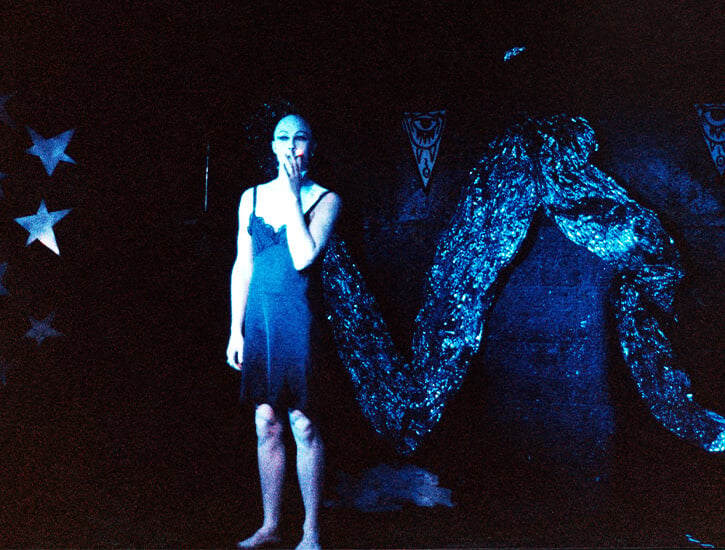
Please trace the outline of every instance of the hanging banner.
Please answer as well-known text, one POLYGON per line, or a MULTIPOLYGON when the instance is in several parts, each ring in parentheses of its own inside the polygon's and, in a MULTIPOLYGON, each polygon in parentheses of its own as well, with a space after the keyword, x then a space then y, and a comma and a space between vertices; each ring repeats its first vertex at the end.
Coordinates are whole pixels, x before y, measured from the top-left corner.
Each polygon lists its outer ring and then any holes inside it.
POLYGON ((403 125, 410 141, 422 181, 424 190, 428 191, 428 185, 437 156, 446 118, 446 110, 425 113, 409 112, 404 113, 403 125))
POLYGON ((721 176, 725 173, 725 104, 697 104, 695 106, 698 112, 707 145, 713 160, 721 176))

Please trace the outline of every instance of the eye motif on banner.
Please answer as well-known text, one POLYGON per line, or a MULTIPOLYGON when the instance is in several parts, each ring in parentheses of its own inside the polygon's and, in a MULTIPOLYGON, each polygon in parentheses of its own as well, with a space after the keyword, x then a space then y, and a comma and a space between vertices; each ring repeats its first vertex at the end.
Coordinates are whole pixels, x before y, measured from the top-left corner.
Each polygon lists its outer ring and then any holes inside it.
POLYGON ((49 212, 43 199, 41 201, 39 208, 35 215, 15 218, 15 221, 29 232, 26 247, 36 240, 38 240, 58 255, 60 254, 53 229, 54 225, 68 214, 72 209, 49 212))
POLYGON ((699 104, 695 106, 698 112, 707 145, 713 160, 721 176, 725 173, 725 104, 699 104))
POLYGON ((428 191, 428 185, 437 156, 446 118, 446 110, 423 113, 412 112, 404 114, 403 124, 409 139, 423 183, 424 190, 428 191))

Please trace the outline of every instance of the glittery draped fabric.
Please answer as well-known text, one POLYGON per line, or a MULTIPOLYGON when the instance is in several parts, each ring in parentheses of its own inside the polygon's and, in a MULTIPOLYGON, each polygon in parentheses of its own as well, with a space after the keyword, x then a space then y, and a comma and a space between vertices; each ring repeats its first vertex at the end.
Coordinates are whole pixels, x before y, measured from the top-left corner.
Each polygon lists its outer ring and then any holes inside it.
MULTIPOLYGON (((413 405, 410 398, 410 388, 417 384, 417 380, 409 378, 373 296, 368 290, 363 277, 351 259, 343 240, 333 235, 328 244, 322 264, 321 274, 325 301, 339 355, 351 377, 357 401, 364 415, 381 436, 397 445, 403 430, 403 413, 413 405)), ((413 450, 416 446, 414 442, 409 448, 413 450)))
POLYGON ((693 400, 690 381, 686 373, 676 368, 676 358, 667 333, 675 323, 673 305, 676 288, 683 276, 679 254, 673 241, 664 229, 653 212, 636 203, 609 177, 588 162, 588 154, 596 149, 592 130, 581 119, 570 121, 561 117, 556 124, 546 123, 548 131, 540 154, 542 198, 547 213, 570 240, 586 248, 618 269, 614 280, 612 301, 618 335, 625 363, 629 368, 640 394, 657 420, 671 432, 711 452, 725 451, 725 418, 702 407, 693 400), (576 154, 568 154, 558 139, 556 129, 564 125, 581 127, 576 154))
POLYGON ((495 296, 495 282, 502 271, 514 258, 526 236, 538 203, 528 159, 518 143, 514 142, 481 163, 448 228, 439 242, 426 285, 424 303, 417 317, 412 349, 414 353, 407 374, 419 381, 408 415, 403 436, 404 449, 411 449, 439 420, 446 402, 461 386, 471 359, 480 346, 485 318, 495 296))
POLYGON ((698 405, 691 396, 689 377, 675 366, 675 355, 665 330, 675 322, 673 312, 674 291, 682 276, 678 251, 654 213, 632 200, 612 179, 589 163, 589 154, 597 149, 593 131, 584 119, 559 116, 516 124, 494 142, 475 170, 448 228, 440 240, 427 280, 424 303, 417 317, 410 358, 406 362, 395 349, 382 317, 360 274, 339 238, 332 240, 323 263, 323 284, 330 318, 341 358, 352 378, 359 404, 374 429, 404 454, 413 452, 440 418, 447 401, 459 390, 481 341, 486 315, 494 299, 497 279, 519 251, 537 209, 542 208, 568 238, 617 268, 612 295, 618 334, 625 361, 642 396, 657 420, 675 434, 711 452, 725 450, 725 418, 698 405))

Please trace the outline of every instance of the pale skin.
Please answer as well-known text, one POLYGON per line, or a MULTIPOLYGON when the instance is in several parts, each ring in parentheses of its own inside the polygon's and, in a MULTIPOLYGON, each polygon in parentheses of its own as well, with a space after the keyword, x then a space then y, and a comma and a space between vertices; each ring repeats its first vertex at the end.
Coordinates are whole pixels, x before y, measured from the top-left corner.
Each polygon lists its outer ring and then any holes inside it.
MULTIPOLYGON (((326 246, 340 211, 341 201, 335 193, 329 193, 321 198, 311 213, 308 225, 303 215, 326 190, 306 177, 306 170, 315 146, 310 128, 304 119, 296 115, 290 115, 280 120, 274 132, 272 149, 279 163, 277 178, 257 187, 256 213, 275 229, 285 226, 289 251, 295 268, 299 271, 312 265, 326 246)), ((263 524, 252 536, 238 543, 239 548, 252 548, 279 542, 279 521, 285 465, 285 451, 283 439, 283 423, 270 404, 261 404, 255 410, 255 422, 258 441, 257 450, 263 509, 263 524)), ((305 512, 302 539, 297 548, 301 550, 320 548, 318 518, 321 499, 324 462, 324 446, 317 427, 301 410, 291 410, 288 415, 296 446, 296 466, 305 512)), ((252 210, 252 189, 243 192, 239 209, 239 230, 237 240, 237 255, 231 274, 231 327, 227 355, 227 364, 238 370, 242 370, 244 341, 242 327, 253 266, 252 243, 247 227, 252 210)))

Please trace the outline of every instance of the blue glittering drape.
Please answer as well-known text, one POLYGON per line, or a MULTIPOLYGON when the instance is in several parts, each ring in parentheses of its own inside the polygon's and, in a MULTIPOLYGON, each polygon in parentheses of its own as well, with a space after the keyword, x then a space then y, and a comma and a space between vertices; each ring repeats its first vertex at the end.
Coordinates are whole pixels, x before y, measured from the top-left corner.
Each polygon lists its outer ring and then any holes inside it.
POLYGON ((682 276, 678 251, 654 213, 632 200, 612 179, 589 163, 589 154, 597 149, 593 131, 585 119, 560 116, 516 124, 494 142, 476 168, 448 228, 439 241, 434 261, 427 279, 424 303, 417 317, 410 362, 399 356, 374 300, 341 241, 333 238, 323 262, 323 281, 328 310, 340 356, 352 378, 359 405, 375 430, 405 454, 413 451, 437 423, 448 400, 459 390, 481 341, 485 317, 494 299, 498 276, 515 257, 528 232, 535 212, 542 207, 567 237, 617 268, 612 296, 618 335, 625 361, 642 396, 657 420, 675 434, 711 452, 725 450, 725 418, 700 406, 693 400, 687 375, 676 368, 674 354, 664 327, 675 322, 672 309, 675 289, 682 276))

